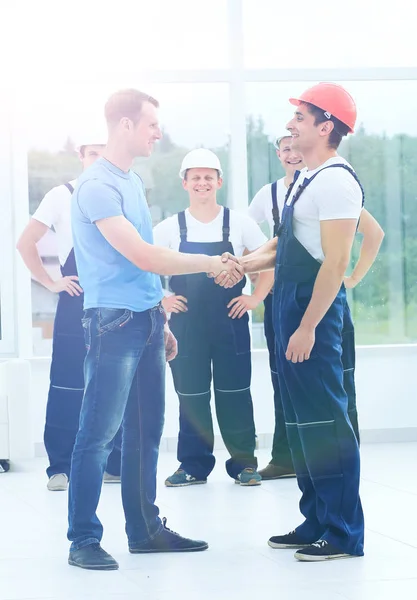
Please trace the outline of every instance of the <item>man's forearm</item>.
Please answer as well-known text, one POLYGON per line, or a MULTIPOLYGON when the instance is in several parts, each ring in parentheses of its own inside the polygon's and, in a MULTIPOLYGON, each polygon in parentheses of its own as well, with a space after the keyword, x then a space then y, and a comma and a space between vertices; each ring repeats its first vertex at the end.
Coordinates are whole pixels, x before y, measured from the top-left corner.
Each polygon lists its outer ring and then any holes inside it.
POLYGON ((364 238, 360 251, 358 260, 351 274, 351 278, 359 282, 363 279, 373 264, 378 254, 384 236, 383 231, 380 236, 370 239, 364 238))
POLYGON ((37 281, 47 288, 54 283, 53 279, 49 275, 46 270, 39 255, 36 244, 24 244, 18 245, 18 250, 26 266, 37 281))
MULTIPOLYGON (((166 276, 187 274, 204 273, 210 272, 210 257, 202 254, 190 254, 177 252, 167 248, 155 246, 150 246, 150 250, 146 259, 146 266, 145 270, 161 275, 166 275, 166 276)), ((143 258, 140 256, 140 264, 136 265, 143 269, 143 258)))
POLYGON ((342 264, 338 265, 333 264, 329 264, 324 261, 319 271, 315 282, 311 299, 299 327, 304 327, 310 330, 314 330, 323 318, 327 312, 337 295, 339 291, 343 281, 346 265, 342 264))
POLYGON ((255 251, 247 255, 243 256, 240 260, 246 274, 270 270, 274 268, 276 259, 277 238, 273 238, 255 251))
POLYGON ((210 273, 211 257, 200 254, 190 254, 180 253, 170 249, 145 242, 131 223, 122 216, 99 220, 95 223, 108 243, 133 264, 142 270, 165 276, 199 273, 210 273))

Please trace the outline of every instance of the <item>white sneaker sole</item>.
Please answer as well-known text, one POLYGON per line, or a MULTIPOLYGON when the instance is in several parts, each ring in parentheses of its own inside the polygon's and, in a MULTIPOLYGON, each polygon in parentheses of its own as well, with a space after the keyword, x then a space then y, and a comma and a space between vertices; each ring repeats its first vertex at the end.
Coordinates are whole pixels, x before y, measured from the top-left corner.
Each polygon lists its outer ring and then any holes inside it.
POLYGON ((258 480, 253 479, 248 482, 242 483, 241 481, 237 480, 235 480, 235 484, 240 485, 246 487, 250 486, 252 487, 261 485, 262 482, 258 480))
POLYGON ((268 539, 268 544, 271 548, 276 549, 300 549, 308 547, 311 544, 304 544, 306 545, 300 544, 296 544, 298 545, 292 544, 281 544, 272 542, 268 539))
POLYGON ((173 484, 167 481, 165 481, 165 486, 168 487, 185 487, 193 485, 207 484, 207 481, 192 481, 184 483, 177 484, 173 484))
POLYGON ((357 556, 343 553, 332 555, 317 556, 311 555, 307 555, 296 552, 294 555, 295 558, 301 562, 320 562, 339 559, 357 558, 357 556))

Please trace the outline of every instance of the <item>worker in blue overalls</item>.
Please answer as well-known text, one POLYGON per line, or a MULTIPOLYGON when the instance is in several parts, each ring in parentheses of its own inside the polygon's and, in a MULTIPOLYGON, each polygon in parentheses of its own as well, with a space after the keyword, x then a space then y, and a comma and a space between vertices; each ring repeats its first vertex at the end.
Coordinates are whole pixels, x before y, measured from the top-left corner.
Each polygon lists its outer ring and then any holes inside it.
MULTIPOLYGON (((245 280, 229 289, 218 286, 204 274, 173 276, 169 282, 173 295, 162 300, 165 310, 171 314, 170 327, 178 342, 178 355, 170 364, 180 407, 180 427, 177 452, 180 468, 165 480, 168 487, 179 487, 205 483, 215 464, 213 452, 214 438, 210 401, 212 378, 217 417, 222 437, 230 456, 226 463, 227 474, 243 486, 259 485, 262 479, 257 472, 257 461, 255 457, 255 431, 251 393, 251 356, 248 308, 255 308, 269 292, 273 281, 273 272, 264 272, 250 298, 242 294, 245 280)), ((200 148, 187 154, 182 163, 180 173, 184 189, 189 193, 190 207, 158 224, 154 230, 154 244, 192 254, 220 255, 225 252, 238 256, 257 249, 265 243, 266 238, 256 223, 246 215, 219 205, 216 198, 217 190, 222 186, 222 170, 218 157, 208 149, 200 148)))
POLYGON ((344 278, 363 202, 363 192, 357 177, 350 165, 336 153, 343 136, 353 131, 356 119, 356 105, 349 93, 341 86, 331 83, 319 83, 291 101, 297 108, 294 116, 287 126, 292 135, 294 149, 302 153, 306 167, 289 188, 277 237, 256 252, 240 259, 247 273, 271 268, 275 264, 275 275, 273 317, 277 343, 277 368, 289 443, 301 493, 300 509, 306 520, 292 532, 270 538, 269 545, 274 548, 296 548, 295 558, 302 561, 315 561, 362 556, 364 545, 364 519, 359 493, 360 463, 358 442, 348 416, 348 398, 344 388, 342 354, 342 336, 346 297, 344 278))
MULTIPOLYGON (((288 188, 292 184, 295 172, 305 167, 302 155, 292 147, 292 136, 287 133, 278 137, 274 144, 277 156, 285 172, 285 176, 270 184, 263 186, 254 197, 248 209, 248 213, 257 223, 268 223, 271 238, 277 234, 288 188)), ((268 348, 271 376, 274 392, 275 424, 271 460, 265 468, 258 471, 264 480, 279 479, 295 476, 286 430, 276 367, 275 349, 276 345, 272 314, 273 300, 272 291, 264 300, 264 330, 268 348)), ((362 236, 359 258, 351 274, 345 277, 345 287, 354 288, 364 277, 374 263, 384 236, 382 228, 369 212, 364 207, 361 212, 358 231, 362 236)), ((359 440, 359 431, 356 401, 355 370, 355 338, 354 327, 348 303, 345 305, 342 350, 342 360, 344 368, 344 385, 348 398, 348 414, 357 439, 359 440)))
MULTIPOLYGON (((72 452, 79 424, 79 418, 84 389, 83 365, 86 351, 81 320, 83 313, 83 291, 78 282, 78 276, 74 253, 71 226, 71 198, 76 182, 74 180, 50 190, 43 199, 21 235, 17 247, 33 278, 52 292, 59 294, 54 323, 50 379, 44 435, 44 442, 49 461, 47 470, 48 480, 47 488, 51 491, 65 491, 68 486, 72 452), (60 266, 60 276, 56 281, 46 269, 39 255, 37 244, 50 228, 55 230, 60 266)), ((120 482, 121 442, 121 431, 115 439, 115 448, 110 456, 104 478, 105 482, 120 482)), ((84 170, 93 164, 102 153, 106 144, 96 143, 92 138, 78 147, 79 156, 84 170)))

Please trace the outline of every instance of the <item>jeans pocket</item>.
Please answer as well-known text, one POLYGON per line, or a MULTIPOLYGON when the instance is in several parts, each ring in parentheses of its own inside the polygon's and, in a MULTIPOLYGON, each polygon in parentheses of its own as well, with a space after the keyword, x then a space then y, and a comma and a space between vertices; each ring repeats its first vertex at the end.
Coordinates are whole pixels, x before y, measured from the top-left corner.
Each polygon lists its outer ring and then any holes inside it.
POLYGON ((105 308, 98 308, 98 335, 102 335, 106 333, 125 326, 132 320, 133 316, 133 312, 127 309, 105 308))

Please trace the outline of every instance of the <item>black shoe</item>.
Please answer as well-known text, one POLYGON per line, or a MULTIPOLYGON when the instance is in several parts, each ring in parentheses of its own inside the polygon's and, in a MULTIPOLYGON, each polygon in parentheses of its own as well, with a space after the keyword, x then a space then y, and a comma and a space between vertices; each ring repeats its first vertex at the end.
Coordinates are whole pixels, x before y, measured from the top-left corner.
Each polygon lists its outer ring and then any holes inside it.
POLYGON ((269 463, 263 470, 258 471, 262 478, 262 480, 271 480, 285 478, 291 478, 296 477, 296 475, 293 467, 289 468, 278 465, 272 464, 274 463, 269 463))
POLYGON ((68 562, 71 565, 86 569, 97 570, 115 570, 119 568, 117 561, 101 547, 99 543, 95 543, 83 547, 77 550, 70 552, 68 562))
POLYGON ((346 558, 354 558, 355 555, 344 553, 325 540, 318 540, 318 541, 310 545, 303 549, 297 551, 294 556, 300 561, 308 562, 321 561, 346 558))
POLYGON ((159 535, 142 545, 134 547, 130 546, 129 550, 130 553, 145 553, 168 552, 185 552, 202 551, 207 549, 208 545, 206 542, 198 540, 193 540, 183 537, 166 527, 166 518, 162 520, 163 524, 163 528, 159 535))
POLYGON ((269 546, 275 549, 289 549, 305 547, 310 546, 311 542, 307 542, 304 540, 302 540, 296 532, 295 530, 287 534, 280 536, 275 536, 271 537, 268 541, 269 546))
POLYGON ((9 460, 6 460, 0 459, 0 473, 4 473, 9 471, 10 467, 10 465, 9 460))

